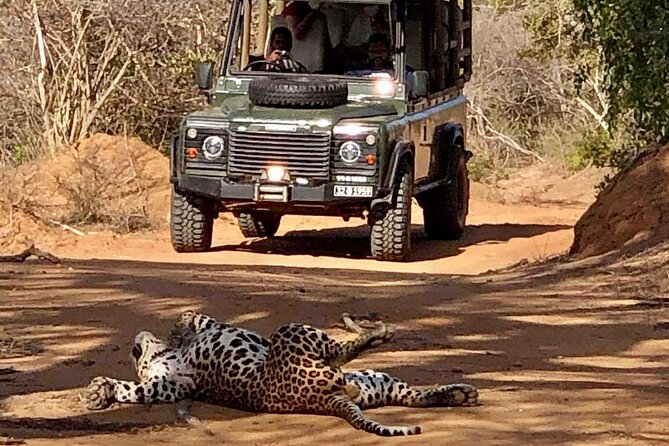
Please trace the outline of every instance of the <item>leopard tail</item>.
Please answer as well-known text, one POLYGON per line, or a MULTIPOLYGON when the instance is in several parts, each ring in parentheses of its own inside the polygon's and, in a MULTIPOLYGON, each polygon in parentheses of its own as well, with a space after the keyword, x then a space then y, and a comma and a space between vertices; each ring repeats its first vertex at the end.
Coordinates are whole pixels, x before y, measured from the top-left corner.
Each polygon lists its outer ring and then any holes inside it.
POLYGON ((344 419, 355 428, 363 431, 381 436, 403 436, 420 434, 421 430, 420 426, 387 426, 366 418, 361 409, 346 395, 338 395, 333 397, 330 402, 331 414, 344 419))

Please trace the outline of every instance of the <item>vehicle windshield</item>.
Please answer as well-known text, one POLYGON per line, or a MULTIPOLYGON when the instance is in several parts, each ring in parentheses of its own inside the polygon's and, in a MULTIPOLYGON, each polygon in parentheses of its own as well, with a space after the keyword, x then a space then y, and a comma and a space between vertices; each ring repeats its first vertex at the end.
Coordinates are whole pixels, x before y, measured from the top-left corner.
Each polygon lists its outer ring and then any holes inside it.
POLYGON ((257 73, 303 73, 375 78, 380 77, 394 78, 396 74, 395 40, 391 5, 375 3, 293 0, 295 1, 270 3, 264 20, 265 8, 258 7, 261 2, 254 2, 250 17, 244 18, 243 7, 237 22, 228 60, 228 70, 231 74, 246 71, 257 73))

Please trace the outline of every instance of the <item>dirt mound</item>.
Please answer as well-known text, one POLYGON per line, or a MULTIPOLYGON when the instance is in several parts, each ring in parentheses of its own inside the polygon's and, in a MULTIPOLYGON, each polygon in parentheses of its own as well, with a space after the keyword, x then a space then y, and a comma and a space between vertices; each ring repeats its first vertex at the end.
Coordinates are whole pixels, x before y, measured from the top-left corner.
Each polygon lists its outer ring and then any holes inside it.
POLYGON ((97 134, 71 148, 60 151, 52 157, 35 161, 0 173, 0 181, 6 186, 5 197, 0 200, 0 228, 12 227, 15 233, 30 233, 44 229, 44 224, 62 224, 80 226, 99 224, 120 232, 166 225, 169 208, 169 194, 170 190, 168 160, 165 156, 138 139, 97 134))
POLYGON ((631 167, 617 175, 606 189, 602 191, 595 202, 576 224, 574 241, 569 253, 577 257, 585 257, 602 254, 613 250, 620 249, 636 241, 662 238, 669 236, 669 215, 665 215, 669 207, 669 145, 662 149, 647 151, 635 161, 631 167))

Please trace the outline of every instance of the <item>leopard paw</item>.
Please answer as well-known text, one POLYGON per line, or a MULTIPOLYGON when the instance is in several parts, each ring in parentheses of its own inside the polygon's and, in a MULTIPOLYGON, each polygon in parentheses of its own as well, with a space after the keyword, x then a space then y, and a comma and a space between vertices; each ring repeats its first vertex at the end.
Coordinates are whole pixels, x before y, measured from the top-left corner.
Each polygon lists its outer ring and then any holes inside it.
POLYGON ((460 384, 443 385, 435 389, 434 397, 437 398, 436 405, 453 407, 458 406, 473 406, 477 405, 479 396, 477 388, 471 385, 459 383, 460 384))
POLYGON ((377 323, 378 327, 371 332, 372 340, 372 345, 374 346, 390 341, 394 337, 395 333, 395 329, 390 325, 386 324, 382 322, 377 323))
POLYGON ((107 408, 115 401, 114 396, 114 384, 109 378, 103 377, 96 377, 91 381, 86 390, 86 392, 82 399, 85 403, 87 408, 91 410, 101 410, 107 408))

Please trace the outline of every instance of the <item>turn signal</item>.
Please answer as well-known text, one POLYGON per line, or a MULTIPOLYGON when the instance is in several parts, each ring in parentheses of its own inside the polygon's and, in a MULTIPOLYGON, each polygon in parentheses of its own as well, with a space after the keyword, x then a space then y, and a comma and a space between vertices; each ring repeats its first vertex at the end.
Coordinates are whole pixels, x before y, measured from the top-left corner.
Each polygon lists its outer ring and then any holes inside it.
POLYGON ((198 152, 197 148, 187 148, 186 150, 186 154, 188 158, 193 159, 197 158, 198 154, 198 152))
POLYGON ((377 158, 375 155, 369 154, 371 155, 367 155, 366 160, 367 164, 372 165, 376 164, 377 160, 377 158))

